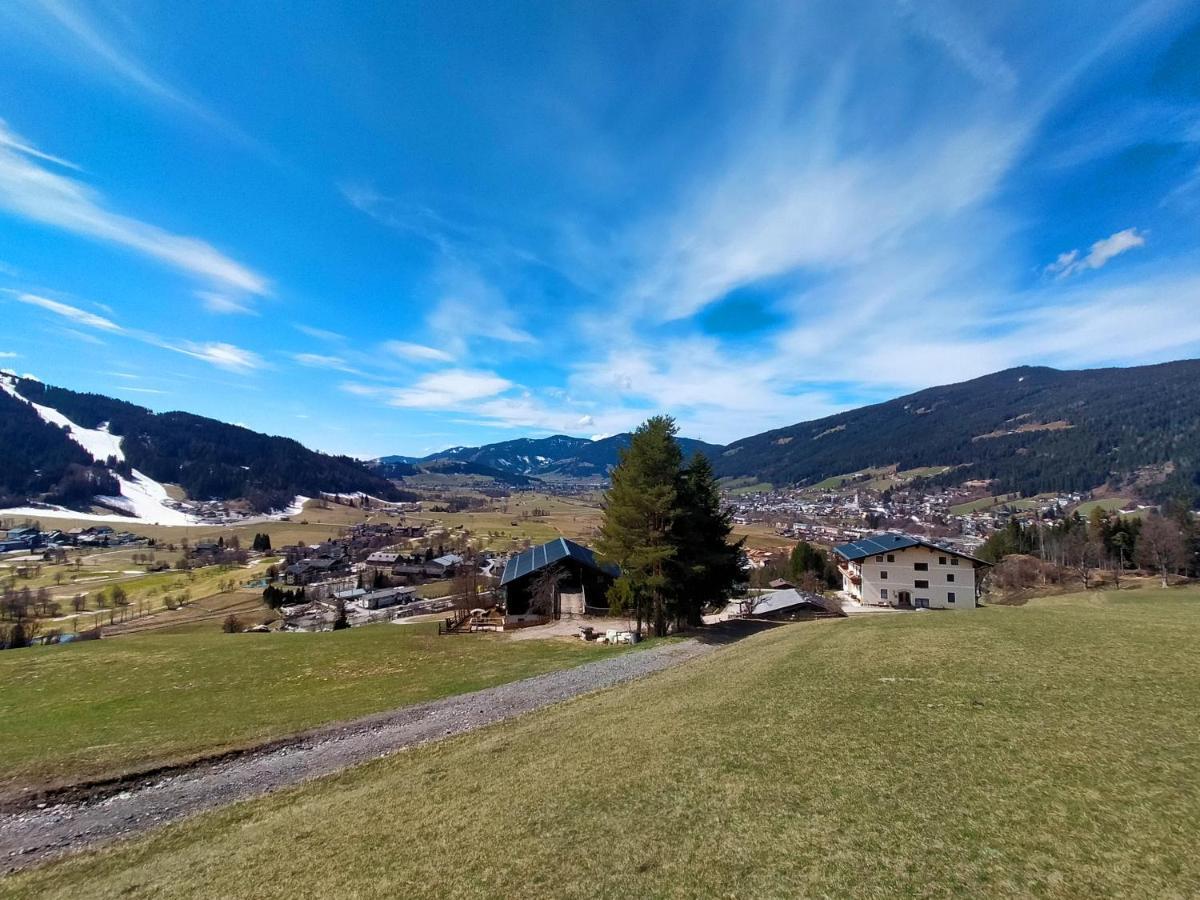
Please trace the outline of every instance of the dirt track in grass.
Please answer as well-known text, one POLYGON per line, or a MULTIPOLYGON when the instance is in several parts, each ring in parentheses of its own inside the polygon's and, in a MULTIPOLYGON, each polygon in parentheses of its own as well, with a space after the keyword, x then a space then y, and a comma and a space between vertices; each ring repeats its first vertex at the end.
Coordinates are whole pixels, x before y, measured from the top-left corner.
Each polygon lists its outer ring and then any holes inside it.
POLYGON ((414 746, 481 728, 587 693, 649 675, 703 655, 764 626, 729 623, 701 635, 474 692, 452 696, 314 730, 243 752, 128 780, 66 791, 34 807, 0 813, 0 861, 9 872, 112 841, 132 837, 197 813, 285 788, 414 746))

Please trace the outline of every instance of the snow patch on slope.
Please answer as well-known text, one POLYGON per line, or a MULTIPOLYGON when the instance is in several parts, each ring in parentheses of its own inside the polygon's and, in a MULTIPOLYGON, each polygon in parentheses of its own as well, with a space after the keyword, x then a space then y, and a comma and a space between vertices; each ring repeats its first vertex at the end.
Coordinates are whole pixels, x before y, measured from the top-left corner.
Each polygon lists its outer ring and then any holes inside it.
POLYGON ((101 496, 96 498, 97 503, 129 512, 133 517, 142 522, 161 525, 189 525, 198 522, 197 517, 165 505, 170 498, 164 486, 134 469, 131 480, 116 474, 121 488, 121 495, 114 497, 101 496))
MULTIPOLYGON (((55 513, 98 521, 135 521, 145 524, 172 525, 189 525, 199 521, 196 517, 167 505, 170 498, 164 485, 133 469, 131 479, 115 473, 121 487, 121 496, 103 496, 95 498, 97 503, 130 513, 132 518, 115 514, 111 516, 76 513, 61 507, 43 509, 34 507, 25 507, 2 511, 10 515, 51 515, 55 513)), ((98 462, 105 463, 111 456, 120 462, 125 460, 120 437, 109 432, 107 422, 94 429, 82 428, 55 409, 34 403, 20 394, 9 377, 0 377, 0 387, 15 398, 30 405, 45 422, 68 430, 69 436, 98 462)))

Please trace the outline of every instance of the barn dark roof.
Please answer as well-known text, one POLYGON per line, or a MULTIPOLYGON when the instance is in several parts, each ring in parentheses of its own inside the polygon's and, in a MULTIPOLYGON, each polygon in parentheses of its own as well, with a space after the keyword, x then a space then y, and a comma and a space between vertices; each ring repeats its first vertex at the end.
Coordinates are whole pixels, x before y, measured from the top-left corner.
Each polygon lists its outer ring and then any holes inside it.
POLYGON ((961 557, 985 565, 990 565, 982 560, 957 550, 905 534, 889 533, 881 533, 852 542, 840 545, 834 547, 834 552, 845 559, 851 561, 917 546, 921 546, 961 557))
POLYGON ((617 575, 616 568, 609 566, 601 566, 590 549, 564 538, 560 538, 542 545, 528 549, 509 560, 505 567, 501 580, 501 586, 558 562, 570 558, 591 569, 611 575, 617 575))

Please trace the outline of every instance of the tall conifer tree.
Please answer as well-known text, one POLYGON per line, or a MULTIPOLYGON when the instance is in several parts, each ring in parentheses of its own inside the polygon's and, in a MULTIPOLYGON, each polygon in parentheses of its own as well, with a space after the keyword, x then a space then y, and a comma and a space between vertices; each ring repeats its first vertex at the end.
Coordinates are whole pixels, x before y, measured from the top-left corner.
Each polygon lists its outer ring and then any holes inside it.
POLYGON ((741 575, 742 540, 731 545, 732 522, 730 513, 722 507, 718 483, 709 460, 697 452, 680 474, 676 510, 673 520, 672 537, 676 546, 673 612, 678 624, 700 625, 702 608, 707 604, 718 604, 728 598, 741 575))
POLYGON ((605 497, 605 514, 597 547, 601 556, 617 564, 622 571, 612 594, 616 600, 635 612, 640 633, 644 616, 650 617, 656 635, 665 635, 667 627, 667 600, 672 585, 671 564, 677 552, 672 533, 682 459, 682 454, 675 438, 677 430, 674 420, 666 416, 657 416, 648 420, 634 432, 629 448, 622 453, 605 497))

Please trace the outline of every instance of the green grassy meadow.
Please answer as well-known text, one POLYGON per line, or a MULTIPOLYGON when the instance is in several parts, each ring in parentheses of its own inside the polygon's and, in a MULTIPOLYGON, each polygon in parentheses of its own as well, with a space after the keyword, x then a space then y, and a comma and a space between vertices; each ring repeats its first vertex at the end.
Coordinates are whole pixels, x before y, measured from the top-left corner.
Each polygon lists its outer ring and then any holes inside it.
POLYGON ((1200 858, 1195 851, 1195 823, 1200 820, 1200 589, 1075 594, 971 612, 873 616, 784 626, 660 675, 360 767, 329 779, 197 817, 139 841, 66 860, 0 883, 6 896, 87 897, 797 897, 1191 897, 1200 894, 1200 858))
POLYGON ((619 650, 570 641, 512 641, 498 635, 438 637, 436 624, 398 626, 383 624, 330 633, 222 634, 217 620, 169 634, 145 634, 91 642, 13 650, 0 654, 0 715, 9 726, 0 730, 0 759, 4 760, 0 792, 118 774, 154 763, 177 762, 278 737, 327 723, 481 688, 584 662, 619 650))
MULTIPOLYGON (((1128 498, 1104 498, 1085 502, 1076 507, 1075 512, 1086 518, 1096 509, 1112 513, 1116 512, 1133 502, 1128 498)), ((1140 512, 1130 513, 1130 517, 1140 517, 1140 512)))

